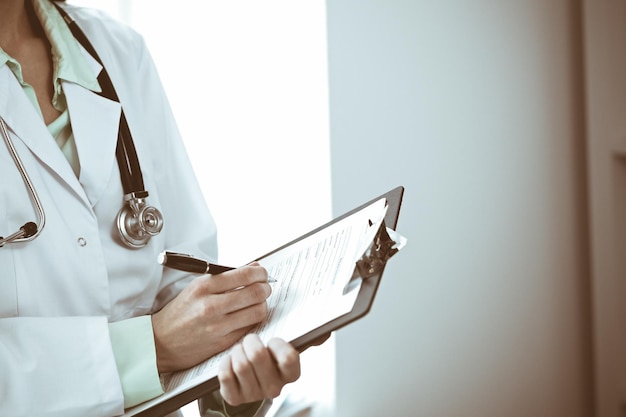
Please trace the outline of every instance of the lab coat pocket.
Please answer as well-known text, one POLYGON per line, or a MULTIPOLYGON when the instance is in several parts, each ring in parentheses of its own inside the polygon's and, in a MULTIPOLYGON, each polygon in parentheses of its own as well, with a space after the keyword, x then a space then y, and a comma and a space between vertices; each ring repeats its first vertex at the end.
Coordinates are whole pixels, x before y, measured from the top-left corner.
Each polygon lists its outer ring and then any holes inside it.
MULTIPOLYGON (((17 316, 17 289, 15 265, 12 244, 7 244, 0 248, 0 318, 11 317, 17 316)), ((0 208, 0 235, 7 235, 11 233, 6 218, 4 211, 0 208)))

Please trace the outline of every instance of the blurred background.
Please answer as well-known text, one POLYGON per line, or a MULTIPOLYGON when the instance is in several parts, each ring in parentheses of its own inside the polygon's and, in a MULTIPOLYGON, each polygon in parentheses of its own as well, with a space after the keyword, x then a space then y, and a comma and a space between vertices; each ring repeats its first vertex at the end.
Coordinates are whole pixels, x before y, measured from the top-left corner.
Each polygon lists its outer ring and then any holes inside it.
POLYGON ((243 263, 400 184, 407 188, 397 230, 409 239, 407 247, 389 262, 370 315, 338 332, 326 345, 305 352, 305 375, 275 412, 277 416, 580 417, 626 417, 626 61, 626 2, 619 0, 401 0, 215 1, 75 0, 106 9, 143 33, 154 55, 209 203, 219 226, 222 261, 243 263))

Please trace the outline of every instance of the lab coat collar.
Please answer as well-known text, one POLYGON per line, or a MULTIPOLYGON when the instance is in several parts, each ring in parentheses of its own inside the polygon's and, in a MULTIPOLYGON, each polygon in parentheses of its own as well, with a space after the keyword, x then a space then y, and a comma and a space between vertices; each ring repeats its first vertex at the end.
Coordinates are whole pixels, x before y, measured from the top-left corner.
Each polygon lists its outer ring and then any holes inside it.
MULTIPOLYGON (((121 110, 120 104, 107 99, 71 82, 64 82, 63 86, 66 97, 81 168, 79 180, 55 142, 37 111, 24 93, 20 85, 6 64, 0 68, 0 114, 10 128, 40 160, 59 176, 88 206, 93 207, 101 196, 111 175, 115 160, 115 150, 121 110)), ((98 75, 102 67, 83 49, 91 69, 98 75)))
POLYGON ((68 184, 67 185, 79 196, 84 198, 84 193, 70 165, 52 137, 36 108, 33 105, 10 69, 5 65, 0 67, 0 115, 13 132, 17 138, 23 142, 42 163, 46 165, 68 184))
POLYGON ((115 154, 121 109, 120 104, 98 95, 76 84, 64 82, 63 87, 66 96, 74 138, 81 167, 79 178, 81 184, 92 206, 96 204, 106 187, 115 166, 115 154))
MULTIPOLYGON (((95 205, 104 191, 115 163, 115 152, 121 112, 121 105, 74 83, 63 81, 63 87, 68 107, 72 129, 81 168, 79 177, 80 182, 92 205, 95 205)), ((82 45, 79 45, 88 64, 96 77, 102 70, 101 64, 87 52, 82 45)))

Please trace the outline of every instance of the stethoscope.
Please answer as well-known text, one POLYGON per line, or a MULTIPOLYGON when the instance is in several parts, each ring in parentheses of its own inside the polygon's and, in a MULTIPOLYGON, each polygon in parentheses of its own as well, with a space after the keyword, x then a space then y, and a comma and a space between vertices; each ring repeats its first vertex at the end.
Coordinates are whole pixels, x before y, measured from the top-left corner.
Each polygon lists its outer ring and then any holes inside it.
MULTIPOLYGON (((119 169, 124 195, 124 204, 118 213, 116 219, 116 225, 122 242, 131 248, 140 248, 145 246, 151 237, 159 234, 163 226, 163 217, 160 211, 156 208, 147 204, 147 198, 149 194, 145 189, 139 161, 129 127, 122 108, 116 150, 116 157, 119 169)), ((15 163, 23 179, 37 214, 38 222, 27 222, 16 232, 4 238, 0 236, 0 248, 8 243, 26 242, 35 239, 41 232, 45 224, 45 213, 37 192, 11 140, 6 123, 0 116, 0 132, 15 163)), ((84 33, 64 10, 57 6, 67 23, 74 36, 99 63, 103 67, 98 79, 102 90, 102 96, 119 103, 119 99, 103 63, 84 33)))

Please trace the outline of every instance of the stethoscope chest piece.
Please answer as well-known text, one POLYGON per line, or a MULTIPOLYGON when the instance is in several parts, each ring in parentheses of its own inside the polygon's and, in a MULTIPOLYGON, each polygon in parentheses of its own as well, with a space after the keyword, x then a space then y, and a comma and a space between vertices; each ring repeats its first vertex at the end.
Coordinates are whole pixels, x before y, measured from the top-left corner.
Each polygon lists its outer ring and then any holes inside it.
POLYGON ((144 191, 141 193, 132 193, 125 196, 126 203, 118 213, 116 221, 117 227, 121 238, 124 243, 130 247, 135 248, 140 248, 145 246, 151 237, 159 234, 163 226, 163 217, 160 211, 154 207, 147 205, 146 200, 148 193, 144 191))

